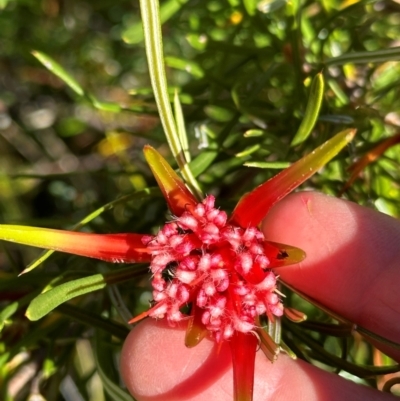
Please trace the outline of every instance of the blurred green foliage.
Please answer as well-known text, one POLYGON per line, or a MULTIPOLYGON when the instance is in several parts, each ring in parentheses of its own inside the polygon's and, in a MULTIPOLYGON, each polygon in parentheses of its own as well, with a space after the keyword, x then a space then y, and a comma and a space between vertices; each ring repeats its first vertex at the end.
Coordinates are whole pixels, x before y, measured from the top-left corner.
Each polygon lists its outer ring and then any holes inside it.
MULTIPOLYGON (((241 195, 345 128, 355 127, 359 131, 354 142, 306 186, 337 196, 350 176, 346 169, 380 142, 398 133, 400 122, 400 4, 396 1, 352 0, 294 1, 276 0, 166 0, 160 2, 165 59, 171 102, 177 89, 185 118, 192 169, 205 192, 218 194, 221 206, 229 210, 241 195), (322 71, 326 83, 320 114, 310 135, 291 146, 306 110, 312 78, 322 71)), ((172 161, 159 121, 148 74, 138 2, 99 0, 94 2, 82 0, 0 0, 0 222, 68 228, 116 198, 156 185, 140 151, 149 142, 172 161), (54 60, 53 73, 49 69, 49 60, 54 60)), ((39 321, 31 323, 23 316, 28 303, 45 287, 115 269, 113 265, 55 253, 42 267, 17 279, 17 275, 39 254, 37 250, 1 243, 0 266, 0 400, 23 400, 40 393, 47 400, 68 400, 71 392, 78 391, 84 400, 131 399, 119 386, 115 356, 128 329, 124 322, 145 308, 150 297, 147 275, 80 297, 39 321), (99 355, 99 341, 105 351, 99 355)), ((346 193, 345 197, 399 218, 400 147, 394 145, 366 168, 346 193)), ((156 230, 167 217, 165 205, 156 190, 145 196, 128 198, 102 210, 84 228, 97 232, 147 232, 156 230)), ((371 348, 353 338, 347 360, 361 364, 372 364, 371 348)), ((317 331, 313 336, 333 354, 342 352, 343 343, 317 331)), ((302 307, 313 318, 330 319, 294 295, 293 304, 302 307)), ((308 348, 298 335, 290 346, 303 357, 308 348)), ((326 369, 334 369, 324 355, 326 369)))

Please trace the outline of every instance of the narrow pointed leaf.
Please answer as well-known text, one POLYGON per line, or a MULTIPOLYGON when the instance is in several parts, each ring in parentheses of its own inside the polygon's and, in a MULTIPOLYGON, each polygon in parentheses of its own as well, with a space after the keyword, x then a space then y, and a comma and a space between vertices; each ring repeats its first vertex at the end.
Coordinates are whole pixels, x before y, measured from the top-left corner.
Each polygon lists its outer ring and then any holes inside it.
POLYGON ((363 169, 371 163, 375 161, 389 148, 400 143, 400 133, 399 133, 391 137, 385 139, 369 151, 348 169, 351 171, 351 175, 349 179, 344 186, 341 192, 342 193, 351 186, 363 169))
POLYGON ((42 64, 50 71, 59 78, 65 83, 76 93, 80 96, 84 96, 84 91, 78 83, 64 68, 49 56, 41 52, 37 51, 32 51, 32 55, 42 64))
POLYGON ((166 200, 171 211, 174 215, 179 216, 185 211, 188 206, 194 205, 198 202, 183 182, 162 156, 153 148, 149 146, 145 146, 144 151, 145 157, 149 165, 166 200))
POLYGON ((97 274, 95 275, 71 281, 60 285, 38 296, 31 302, 26 312, 26 316, 32 321, 36 321, 44 316, 61 304, 75 297, 103 289, 107 284, 102 274, 97 274))
POLYGON ((282 162, 276 161, 270 162, 254 161, 252 162, 245 162, 243 165, 247 167, 259 168, 266 169, 282 169, 286 168, 290 166, 290 162, 282 162))
POLYGON ((264 241, 264 251, 270 262, 270 267, 275 268, 289 265, 298 263, 305 259, 306 253, 301 249, 296 247, 275 242, 268 241, 264 241))
POLYGON ((218 150, 215 150, 205 149, 193 159, 190 164, 191 169, 193 173, 196 177, 203 173, 208 167, 212 164, 219 154, 218 150))
POLYGON ((174 110, 177 129, 182 149, 184 153, 186 161, 189 163, 191 160, 187 135, 182 107, 180 101, 178 92, 175 88, 174 101, 174 110))
POLYGON ((387 61, 400 61, 400 47, 393 47, 391 48, 384 49, 373 51, 367 51, 351 52, 345 53, 337 57, 330 58, 324 63, 329 66, 336 65, 343 65, 349 63, 356 64, 379 63, 383 63, 387 61))
POLYGON ((18 301, 14 301, 6 306, 5 308, 0 311, 0 334, 5 324, 8 319, 13 316, 20 306, 18 301))
POLYGON ((254 374, 256 350, 258 346, 257 337, 252 333, 244 333, 236 331, 230 342, 231 347, 233 368, 234 382, 234 401, 252 401, 253 397, 254 374))
POLYGON ((159 4, 159 0, 140 0, 140 7, 143 25, 146 53, 152 86, 161 121, 169 146, 183 176, 195 195, 200 200, 203 196, 198 184, 191 171, 184 154, 177 130, 169 98, 168 89, 165 70, 161 26, 159 4))
MULTIPOLYGON (((169 20, 174 15, 181 9, 188 0, 167 0, 160 5, 160 20, 162 24, 169 20)), ((122 33, 122 37, 123 41, 129 44, 137 44, 143 41, 144 36, 143 33, 143 27, 141 22, 137 22, 139 23, 129 24, 128 28, 122 33)))
POLYGON ((295 146, 305 141, 311 133, 314 126, 317 120, 320 109, 322 103, 324 88, 324 79, 322 73, 318 73, 314 78, 311 85, 309 97, 304 116, 300 125, 300 126, 291 143, 291 146, 295 146))
POLYGON ((116 263, 131 262, 149 262, 151 258, 141 240, 144 235, 138 234, 96 234, 58 230, 34 227, 10 225, 0 225, 0 239, 7 241, 48 249, 94 258, 116 263))
POLYGON ((109 396, 111 400, 126 401, 135 401, 128 393, 121 388, 120 383, 116 383, 116 376, 113 368, 114 366, 113 356, 112 349, 113 351, 111 336, 104 335, 104 332, 100 332, 96 330, 94 341, 94 356, 96 364, 96 370, 100 377, 105 391, 109 396))
POLYGON ((146 274, 148 268, 137 268, 139 269, 126 268, 102 274, 97 274, 90 276, 81 278, 64 283, 53 288, 35 297, 29 305, 26 315, 30 320, 35 321, 41 318, 63 303, 76 297, 79 296, 103 289, 106 285, 121 282, 146 274))
POLYGON ((234 210, 231 217, 231 222, 239 225, 243 227, 253 226, 257 226, 265 216, 272 206, 300 185, 314 174, 328 162, 347 144, 352 140, 356 132, 354 129, 348 129, 341 132, 295 163, 288 168, 279 173, 263 184, 242 198, 234 210))

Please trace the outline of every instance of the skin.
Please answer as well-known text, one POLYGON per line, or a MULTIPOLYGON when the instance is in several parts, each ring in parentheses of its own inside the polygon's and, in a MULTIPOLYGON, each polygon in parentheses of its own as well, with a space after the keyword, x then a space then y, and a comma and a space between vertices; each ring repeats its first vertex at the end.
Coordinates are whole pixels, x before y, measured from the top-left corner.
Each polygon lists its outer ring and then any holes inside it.
MULTIPOLYGON (((270 211, 262 226, 266 239, 297 246, 307 252, 307 258, 299 264, 282 268, 276 271, 283 280, 347 319, 393 341, 400 342, 400 304, 399 300, 400 266, 400 222, 390 217, 350 202, 311 192, 302 192, 287 197, 270 211)), ((169 328, 164 321, 148 319, 132 330, 125 342, 121 356, 121 374, 128 389, 138 401, 214 401, 229 401, 233 400, 232 370, 229 344, 218 345, 206 339, 193 349, 187 349, 184 345, 184 327, 169 328)), ((282 353, 275 364, 271 364, 260 350, 256 357, 254 400, 259 401, 295 399, 301 401, 339 400, 346 401, 391 400, 397 399, 392 395, 359 385, 299 360, 294 361, 282 353)), ((391 357, 400 363, 400 351, 380 346, 391 357)))

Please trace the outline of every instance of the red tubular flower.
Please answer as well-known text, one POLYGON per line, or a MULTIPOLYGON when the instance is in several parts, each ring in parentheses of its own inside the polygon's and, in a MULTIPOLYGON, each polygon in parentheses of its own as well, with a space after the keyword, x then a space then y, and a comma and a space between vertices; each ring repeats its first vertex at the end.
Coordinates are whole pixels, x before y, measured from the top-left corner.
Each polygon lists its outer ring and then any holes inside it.
POLYGON ((252 401, 255 353, 259 341, 254 333, 258 328, 259 316, 265 315, 272 322, 283 314, 284 310, 276 284, 277 279, 272 269, 301 261, 305 256, 303 251, 292 246, 266 241, 262 233, 257 227, 262 219, 273 205, 312 175, 340 151, 354 136, 355 130, 348 130, 339 134, 241 199, 229 218, 225 212, 215 207, 215 197, 209 194, 199 203, 175 172, 155 149, 149 146, 144 149, 145 156, 161 189, 174 217, 162 227, 156 235, 130 234, 99 235, 19 226, 0 226, 0 239, 67 252, 114 262, 150 262, 154 304, 149 310, 130 321, 135 322, 145 317, 166 318, 171 325, 183 320, 188 320, 185 344, 190 347, 197 345, 208 333, 216 342, 229 341, 231 345, 234 376, 235 401, 252 401), (190 316, 185 315, 181 309, 190 303, 191 307, 190 316))

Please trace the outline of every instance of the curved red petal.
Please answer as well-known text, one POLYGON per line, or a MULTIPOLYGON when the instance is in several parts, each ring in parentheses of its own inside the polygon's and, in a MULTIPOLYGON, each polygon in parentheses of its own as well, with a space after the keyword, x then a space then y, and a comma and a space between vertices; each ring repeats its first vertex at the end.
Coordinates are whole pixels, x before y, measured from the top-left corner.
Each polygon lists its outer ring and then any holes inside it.
POLYGON ((141 241, 143 234, 97 234, 67 231, 34 227, 7 225, 0 225, 0 239, 27 245, 89 257, 111 262, 147 262, 151 260, 151 256, 141 241))
POLYGON ((164 158, 153 148, 148 145, 144 147, 145 157, 169 206, 169 208, 174 215, 179 216, 187 209, 187 207, 193 206, 198 203, 194 196, 164 158))

